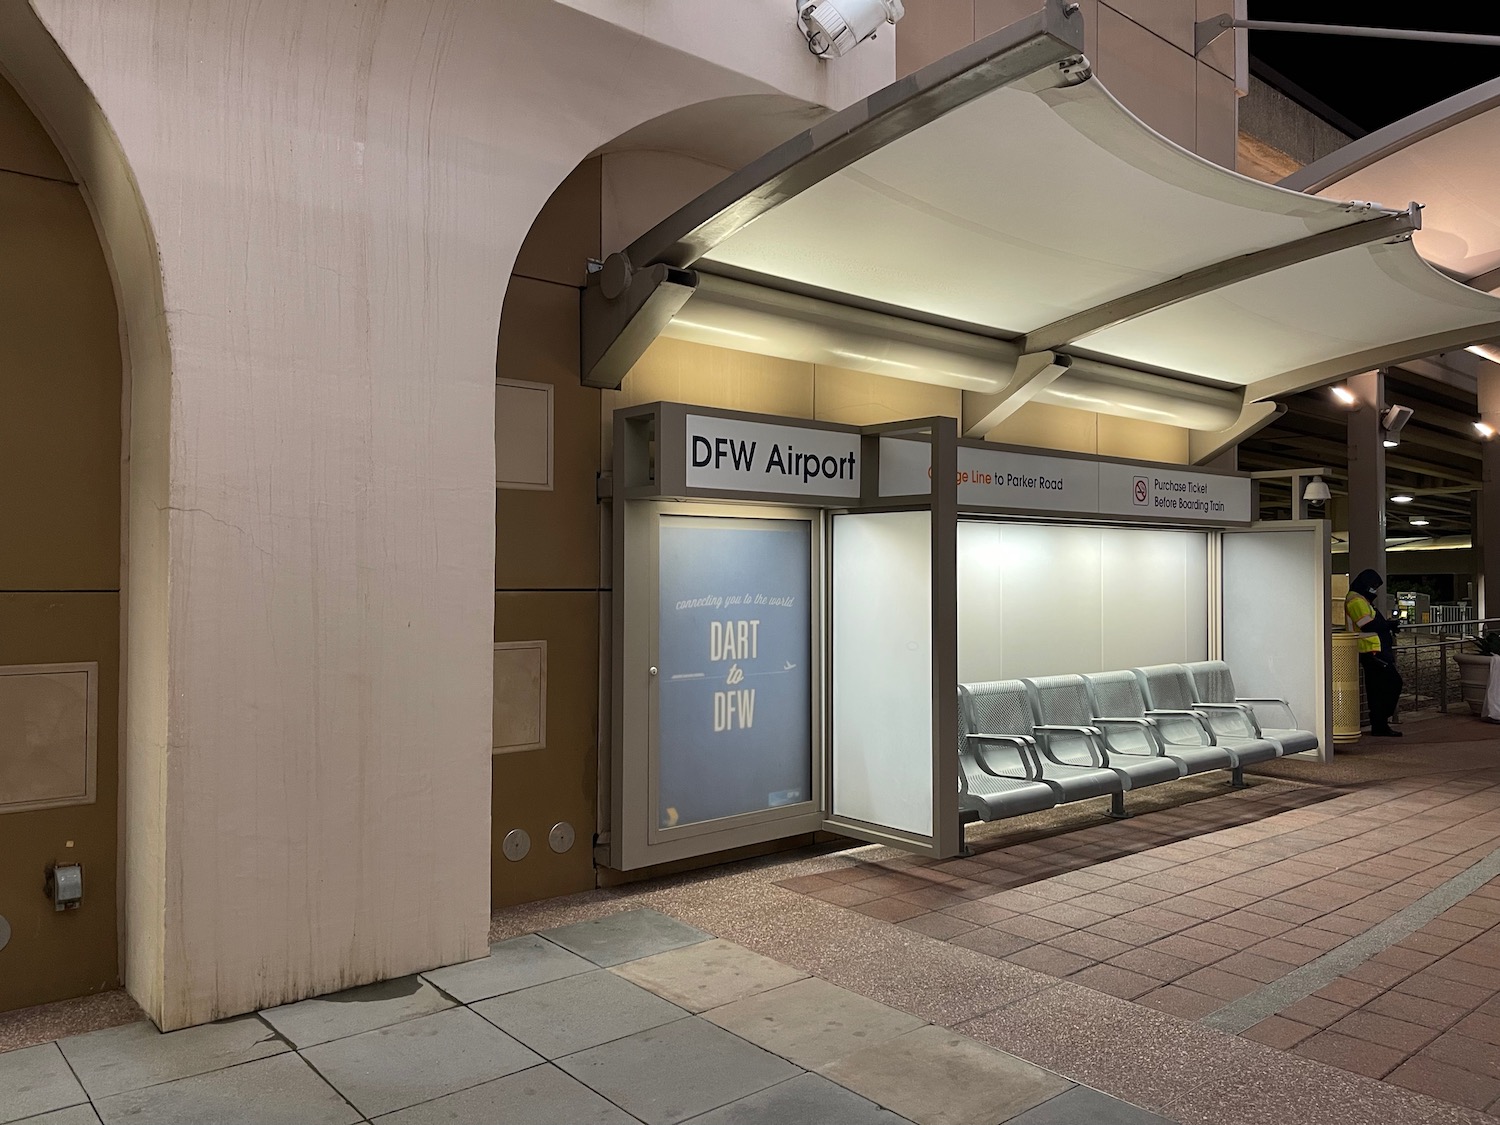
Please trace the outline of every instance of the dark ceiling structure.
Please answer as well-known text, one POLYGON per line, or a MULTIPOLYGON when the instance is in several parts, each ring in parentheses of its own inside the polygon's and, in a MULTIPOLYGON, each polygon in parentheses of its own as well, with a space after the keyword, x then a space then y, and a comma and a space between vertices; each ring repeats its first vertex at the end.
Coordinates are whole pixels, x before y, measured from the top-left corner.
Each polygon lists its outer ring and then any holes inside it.
MULTIPOLYGON (((1355 135, 1371 132, 1500 74, 1500 48, 1260 31, 1251 31, 1249 44, 1253 73, 1340 128, 1355 135)), ((1500 4, 1437 4, 1415 5, 1333 3, 1329 0, 1248 0, 1248 19, 1500 35, 1500 4)))

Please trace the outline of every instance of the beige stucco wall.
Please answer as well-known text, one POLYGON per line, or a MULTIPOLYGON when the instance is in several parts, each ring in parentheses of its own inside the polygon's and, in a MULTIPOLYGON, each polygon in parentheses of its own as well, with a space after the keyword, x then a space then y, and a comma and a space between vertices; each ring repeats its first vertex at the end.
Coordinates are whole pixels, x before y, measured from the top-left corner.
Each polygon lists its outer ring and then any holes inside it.
POLYGON ((229 0, 207 7, 115 0, 33 0, 31 7, 99 108, 91 115, 56 84, 26 5, 9 3, 0 61, 39 108, 91 193, 124 307, 133 385, 126 824, 126 984, 162 1027, 175 1027, 483 954, 489 907, 490 666, 496 553, 527 549, 494 536, 492 402, 499 312, 517 251, 541 206, 569 172, 600 145, 661 114, 711 97, 771 93, 837 106, 890 80, 890 40, 833 70, 806 56, 774 0, 742 4, 731 21, 694 3, 425 0, 380 5, 347 0, 229 0))

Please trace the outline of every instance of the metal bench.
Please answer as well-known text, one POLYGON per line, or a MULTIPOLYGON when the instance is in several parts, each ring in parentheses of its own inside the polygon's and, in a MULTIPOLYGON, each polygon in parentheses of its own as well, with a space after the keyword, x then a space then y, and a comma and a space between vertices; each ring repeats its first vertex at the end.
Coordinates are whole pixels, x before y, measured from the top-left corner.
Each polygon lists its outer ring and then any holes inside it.
POLYGON ((989 741, 1004 741, 1025 746, 1037 771, 1037 778, 1053 792, 1057 804, 1111 795, 1111 816, 1125 816, 1122 796, 1127 784, 1126 776, 1108 767, 1108 756, 1099 738, 1064 738, 1057 732, 1037 729, 1025 683, 1017 680, 964 684, 959 691, 969 710, 970 733, 965 741, 976 746, 989 741))
POLYGON ((1299 728, 1295 714, 1286 700, 1272 697, 1237 697, 1230 666, 1224 661, 1202 661, 1186 664, 1193 683, 1198 706, 1233 706, 1244 710, 1254 724, 1260 736, 1279 745, 1283 756, 1318 749, 1319 739, 1315 733, 1299 728), (1263 717, 1269 718, 1275 725, 1267 725, 1263 717))
POLYGON ((1052 739, 1073 741, 1098 740, 1103 744, 1107 766, 1121 776, 1126 791, 1179 779, 1184 774, 1180 763, 1162 753, 1160 745, 1145 726, 1127 722, 1103 724, 1095 718, 1086 683, 1081 675, 1069 675, 1024 679, 1039 732, 1044 732, 1052 739), (1144 743, 1124 737, 1123 728, 1129 728, 1132 734, 1148 734, 1144 743))
POLYGON ((1238 763, 1232 772, 1232 785, 1244 788, 1242 766, 1272 760, 1280 756, 1281 746, 1259 736, 1253 717, 1236 706, 1203 705, 1198 702, 1192 676, 1183 664, 1166 664, 1133 669, 1148 707, 1147 715, 1154 715, 1158 712, 1194 712, 1200 715, 1218 745, 1232 751, 1238 763))
POLYGON ((966 817, 987 821, 1049 809, 1059 801, 1056 791, 1041 780, 1033 740, 1024 736, 985 732, 979 717, 983 712, 968 687, 960 684, 958 692, 959 717, 960 811, 966 817))
POLYGON ((1231 749, 1217 744, 1205 718, 1199 712, 1160 710, 1149 716, 1146 700, 1134 671, 1121 670, 1084 676, 1094 714, 1094 721, 1111 739, 1112 748, 1118 741, 1122 750, 1145 745, 1154 740, 1160 744, 1161 752, 1179 763, 1185 776, 1222 769, 1239 770, 1240 762, 1231 749))

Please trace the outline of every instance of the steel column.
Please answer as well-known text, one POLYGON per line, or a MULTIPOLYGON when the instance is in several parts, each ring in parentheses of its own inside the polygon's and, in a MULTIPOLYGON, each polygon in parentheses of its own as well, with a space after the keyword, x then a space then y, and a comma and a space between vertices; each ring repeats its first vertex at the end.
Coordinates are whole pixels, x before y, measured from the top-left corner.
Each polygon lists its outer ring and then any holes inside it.
MULTIPOLYGON (((1347 385, 1356 398, 1356 405, 1348 416, 1349 508, 1349 571, 1351 577, 1369 567, 1386 577, 1385 543, 1386 539, 1386 454, 1380 420, 1384 406, 1385 376, 1383 371, 1371 371, 1348 379, 1347 385)), ((1379 600, 1384 605, 1388 599, 1383 595, 1379 600)))

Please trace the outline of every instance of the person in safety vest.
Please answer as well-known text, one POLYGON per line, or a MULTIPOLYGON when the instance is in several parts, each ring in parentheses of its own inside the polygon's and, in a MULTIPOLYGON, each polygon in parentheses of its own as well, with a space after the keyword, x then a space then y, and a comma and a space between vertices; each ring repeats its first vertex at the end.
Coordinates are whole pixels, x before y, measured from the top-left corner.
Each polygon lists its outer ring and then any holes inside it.
POLYGON ((1374 569, 1365 569, 1352 580, 1345 601, 1345 612, 1348 628, 1359 633, 1359 661, 1363 671, 1372 735, 1379 737, 1401 737, 1401 733, 1392 729, 1390 725, 1404 681, 1395 666, 1394 634, 1399 624, 1386 617, 1374 605, 1375 594, 1384 581, 1374 569))

